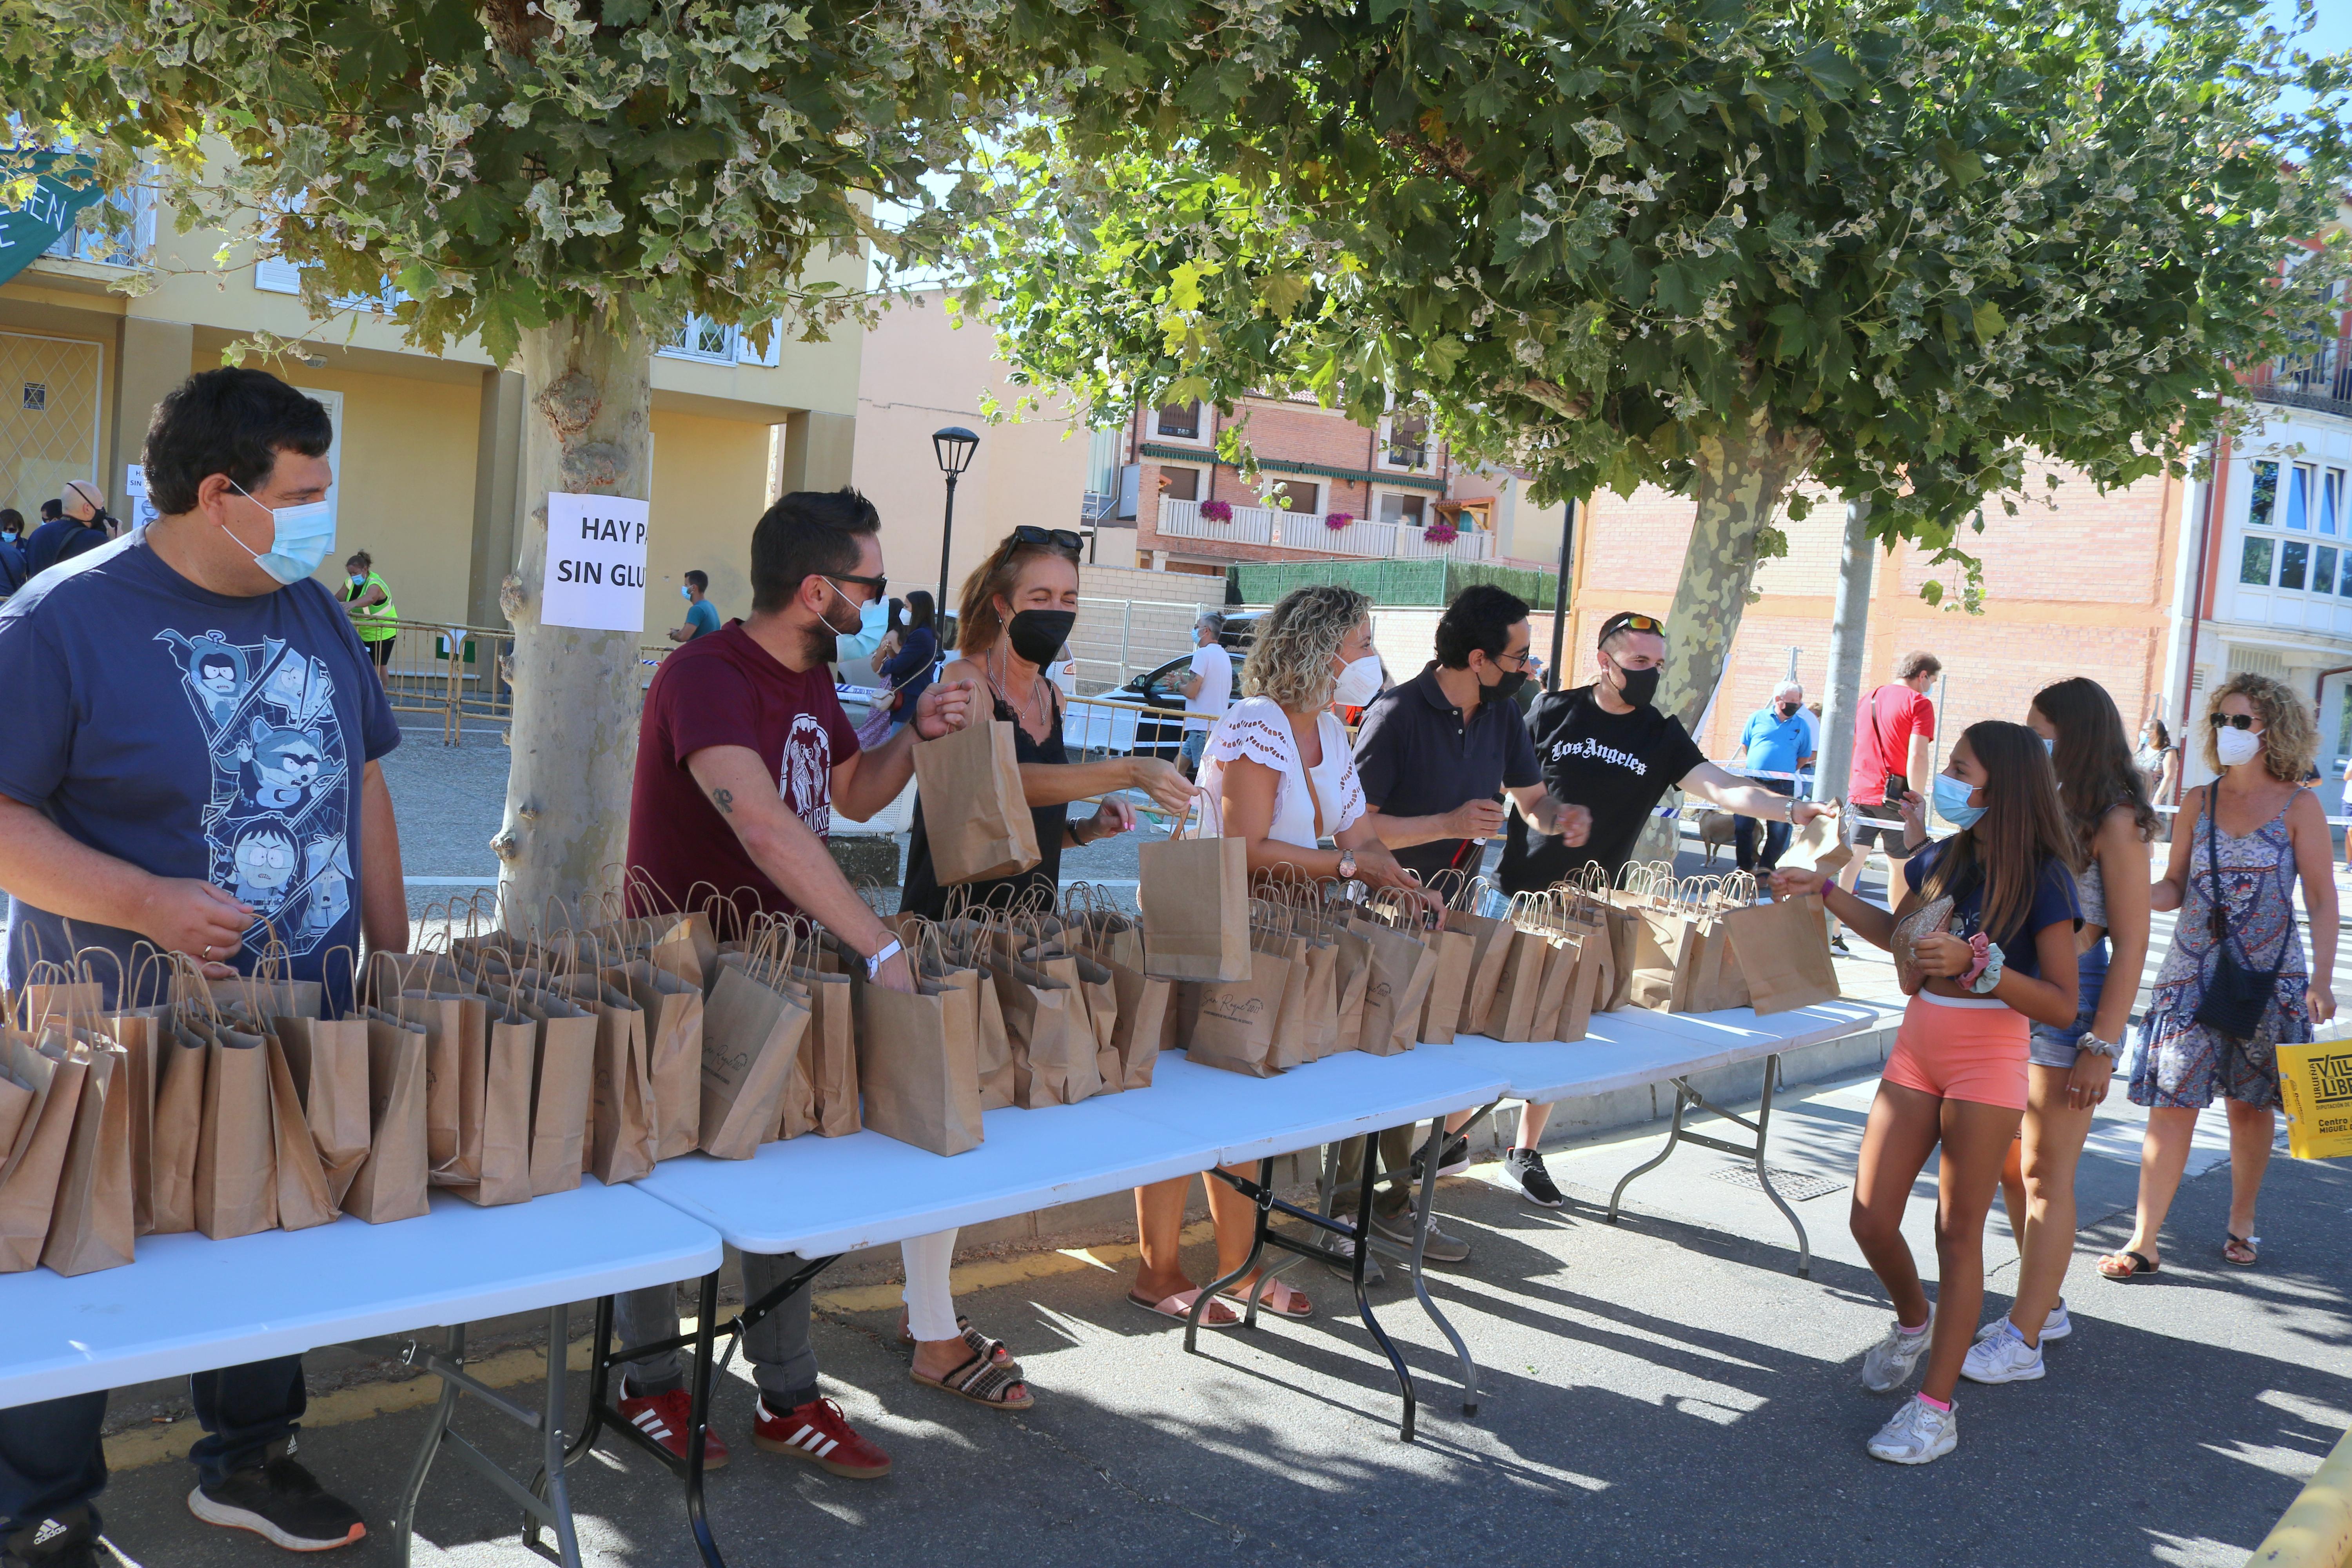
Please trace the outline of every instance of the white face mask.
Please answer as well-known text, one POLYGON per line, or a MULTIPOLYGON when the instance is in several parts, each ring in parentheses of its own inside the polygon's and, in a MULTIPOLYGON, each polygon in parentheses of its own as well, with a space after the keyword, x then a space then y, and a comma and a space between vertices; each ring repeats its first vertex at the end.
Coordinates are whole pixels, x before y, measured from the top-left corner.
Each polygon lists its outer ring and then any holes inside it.
POLYGON ((1381 662, 1377 655, 1368 655, 1346 664, 1338 676, 1334 687, 1333 700, 1342 707, 1360 707, 1370 703, 1381 691, 1381 662))
POLYGON ((2219 760, 2224 767, 2240 765, 2253 761, 2263 751, 2262 731, 2228 727, 2221 730, 2216 738, 2216 752, 2219 760))

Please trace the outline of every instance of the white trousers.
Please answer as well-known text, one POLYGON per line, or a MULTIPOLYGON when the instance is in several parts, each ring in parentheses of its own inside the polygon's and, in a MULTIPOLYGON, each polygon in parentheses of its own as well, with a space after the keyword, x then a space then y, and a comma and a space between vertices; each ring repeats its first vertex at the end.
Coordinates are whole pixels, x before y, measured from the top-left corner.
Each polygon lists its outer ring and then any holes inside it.
POLYGON ((950 1265, 959 1231, 953 1228, 901 1241, 906 1280, 902 1295, 908 1312, 909 1331, 917 1341, 946 1341, 960 1338, 950 1284, 950 1265))

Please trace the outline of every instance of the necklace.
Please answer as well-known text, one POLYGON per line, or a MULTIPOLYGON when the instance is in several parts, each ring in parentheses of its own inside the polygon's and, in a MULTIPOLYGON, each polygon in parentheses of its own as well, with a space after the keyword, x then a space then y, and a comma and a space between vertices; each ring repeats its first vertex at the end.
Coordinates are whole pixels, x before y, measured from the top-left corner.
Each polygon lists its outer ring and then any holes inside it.
MULTIPOLYGON (((1029 710, 1028 702, 1014 704, 1005 689, 1004 682, 1009 679, 1009 656, 1003 659, 1004 672, 1001 679, 996 669, 986 666, 992 688, 1007 705, 1015 708, 1016 719, 1025 719, 1029 710)), ((1050 716, 1050 707, 1045 695, 1046 684, 1041 674, 1033 676, 1033 690, 1029 699, 1035 703, 1038 733, 1047 731, 1050 716)), ((992 661, 1005 651, 1001 642, 990 654, 992 661)))

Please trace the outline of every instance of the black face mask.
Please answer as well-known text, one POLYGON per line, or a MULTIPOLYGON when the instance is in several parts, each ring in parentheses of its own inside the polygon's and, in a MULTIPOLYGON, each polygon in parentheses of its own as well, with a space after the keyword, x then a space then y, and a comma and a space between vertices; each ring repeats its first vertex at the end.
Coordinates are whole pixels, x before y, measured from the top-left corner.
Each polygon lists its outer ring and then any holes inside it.
POLYGON ((1654 697, 1662 671, 1657 668, 1630 669, 1618 666, 1618 672, 1622 681, 1621 699, 1630 705, 1637 708, 1650 704, 1654 697))
POLYGON ((1041 666, 1047 664, 1066 642, 1077 618, 1076 611, 1028 609, 1016 613, 1006 626, 1006 638, 1011 650, 1024 662, 1041 666))
POLYGON ((1793 717, 1796 711, 1796 704, 1780 704, 1776 706, 1778 713, 1785 720, 1793 717))
POLYGON ((1508 700, 1514 698, 1528 679, 1528 671, 1522 670, 1499 672, 1496 681, 1483 688, 1481 700, 1508 700))

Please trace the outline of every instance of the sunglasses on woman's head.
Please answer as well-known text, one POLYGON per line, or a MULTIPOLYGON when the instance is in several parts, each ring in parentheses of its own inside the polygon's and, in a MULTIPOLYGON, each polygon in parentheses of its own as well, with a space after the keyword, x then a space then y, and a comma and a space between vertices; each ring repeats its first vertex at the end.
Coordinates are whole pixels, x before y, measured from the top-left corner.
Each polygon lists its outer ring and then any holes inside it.
POLYGON ((2210 722, 2214 729, 2218 730, 2226 726, 2243 731, 2252 729, 2257 720, 2252 715, 2215 713, 2210 716, 2210 722))
POLYGON ((1013 531, 1012 538, 1016 544, 1057 548, 1076 556, 1083 549, 1083 541, 1076 531, 1061 529, 1048 529, 1034 525, 1019 525, 1013 531))

